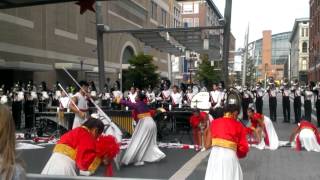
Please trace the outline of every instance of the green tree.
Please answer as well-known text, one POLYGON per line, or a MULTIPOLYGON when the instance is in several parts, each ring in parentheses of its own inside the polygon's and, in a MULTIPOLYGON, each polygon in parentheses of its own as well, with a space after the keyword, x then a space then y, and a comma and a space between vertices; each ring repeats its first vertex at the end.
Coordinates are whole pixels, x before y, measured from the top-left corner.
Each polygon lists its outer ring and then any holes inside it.
POLYGON ((208 60, 208 56, 206 53, 205 55, 201 55, 200 59, 203 61, 199 64, 199 66, 198 70, 196 74, 196 79, 209 89, 211 88, 213 83, 218 82, 222 79, 220 77, 221 71, 222 70, 215 70, 216 67, 217 69, 220 67, 215 66, 211 66, 211 62, 208 60))
POLYGON ((154 87, 159 83, 159 74, 155 71, 159 68, 153 64, 153 57, 149 55, 146 55, 142 53, 139 53, 139 54, 132 57, 129 61, 130 66, 129 66, 128 70, 124 73, 125 78, 124 76, 125 81, 124 83, 124 87, 127 91, 131 86, 139 87, 140 89, 147 88, 150 84, 153 88, 154 87))

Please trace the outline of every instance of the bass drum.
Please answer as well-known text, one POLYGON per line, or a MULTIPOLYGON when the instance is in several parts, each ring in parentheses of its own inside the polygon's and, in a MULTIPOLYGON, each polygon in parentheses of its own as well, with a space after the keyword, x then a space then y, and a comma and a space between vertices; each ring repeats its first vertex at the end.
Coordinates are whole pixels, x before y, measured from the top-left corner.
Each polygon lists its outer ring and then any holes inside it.
POLYGON ((241 95, 239 91, 235 88, 229 88, 227 92, 227 96, 226 105, 231 104, 235 104, 241 107, 241 95))
POLYGON ((209 100, 210 99, 210 95, 209 92, 200 92, 193 96, 193 97, 191 101, 191 108, 196 108, 204 110, 209 110, 211 108, 211 104, 209 100))

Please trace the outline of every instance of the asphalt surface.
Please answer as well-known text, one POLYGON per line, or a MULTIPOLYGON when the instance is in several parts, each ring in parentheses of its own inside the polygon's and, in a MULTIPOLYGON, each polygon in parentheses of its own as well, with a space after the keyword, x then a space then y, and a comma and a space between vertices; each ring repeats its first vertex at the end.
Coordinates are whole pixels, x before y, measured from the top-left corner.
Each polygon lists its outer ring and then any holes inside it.
MULTIPOLYGON (((265 150, 259 150, 254 148, 250 148, 250 151, 246 158, 240 160, 240 162, 244 176, 244 180, 319 180, 320 178, 319 163, 320 165, 320 153, 314 152, 309 152, 305 151, 297 152, 293 149, 289 147, 281 147, 275 151, 265 150)), ((294 121, 293 105, 291 102, 291 124, 287 123, 283 123, 282 102, 281 97, 278 97, 277 106, 277 121, 274 125, 278 135, 280 141, 288 141, 292 130, 296 125, 292 124, 294 121)), ((187 179, 192 180, 204 179, 207 165, 208 161, 208 156, 193 172, 187 179)), ((264 101, 264 114, 269 115, 268 102, 268 97, 264 101)), ((302 111, 302 115, 304 114, 302 111)))

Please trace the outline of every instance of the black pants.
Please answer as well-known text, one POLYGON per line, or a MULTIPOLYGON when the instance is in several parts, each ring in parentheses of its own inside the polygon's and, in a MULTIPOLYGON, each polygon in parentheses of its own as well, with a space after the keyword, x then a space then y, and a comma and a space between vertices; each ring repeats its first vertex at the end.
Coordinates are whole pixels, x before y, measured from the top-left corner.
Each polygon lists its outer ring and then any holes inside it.
POLYGON ((256 111, 261 114, 262 114, 263 106, 263 101, 262 97, 257 97, 256 100, 256 111))
POLYGON ((248 117, 247 112, 251 99, 249 98, 243 98, 242 100, 242 104, 243 116, 243 120, 248 120, 248 117))
POLYGON ((294 109, 295 119, 295 123, 299 123, 301 118, 301 97, 295 97, 294 100, 294 109))
POLYGON ((309 121, 310 123, 311 121, 311 117, 312 109, 311 100, 305 100, 304 102, 305 116, 305 120, 309 121))
POLYGON ((317 100, 316 103, 316 108, 317 120, 317 124, 319 128, 320 126, 320 100, 317 100))
POLYGON ((270 115, 270 119, 275 122, 276 121, 277 113, 277 101, 276 97, 269 97, 269 105, 270 115))
POLYGON ((16 129, 20 130, 19 129, 21 128, 21 116, 22 106, 22 102, 18 101, 14 101, 12 104, 12 113, 15 124, 16 129))
POLYGON ((24 107, 25 117, 25 128, 29 129, 32 128, 33 128, 34 114, 35 113, 34 110, 34 102, 32 101, 25 101, 24 107))
POLYGON ((288 96, 283 96, 282 103, 283 108, 284 122, 290 122, 290 100, 288 96))

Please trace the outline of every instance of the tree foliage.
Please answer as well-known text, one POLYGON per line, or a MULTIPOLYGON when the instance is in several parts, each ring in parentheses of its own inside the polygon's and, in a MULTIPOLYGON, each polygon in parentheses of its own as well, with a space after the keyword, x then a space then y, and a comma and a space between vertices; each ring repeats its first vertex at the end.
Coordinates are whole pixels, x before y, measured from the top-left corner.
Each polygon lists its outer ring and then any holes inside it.
POLYGON ((153 57, 149 55, 146 55, 142 53, 139 53, 139 54, 132 57, 129 61, 130 66, 129 66, 128 70, 124 73, 124 80, 125 78, 124 87, 125 89, 129 89, 132 86, 138 87, 142 89, 147 88, 150 84, 153 88, 154 87, 159 83, 159 74, 155 71, 159 68, 153 64, 153 57))
POLYGON ((216 83, 220 81, 221 79, 221 70, 215 70, 215 68, 220 68, 216 66, 211 66, 211 63, 208 58, 208 55, 201 55, 200 59, 203 61, 199 64, 199 66, 198 70, 196 74, 196 78, 198 81, 209 89, 211 88, 213 83, 216 83))

